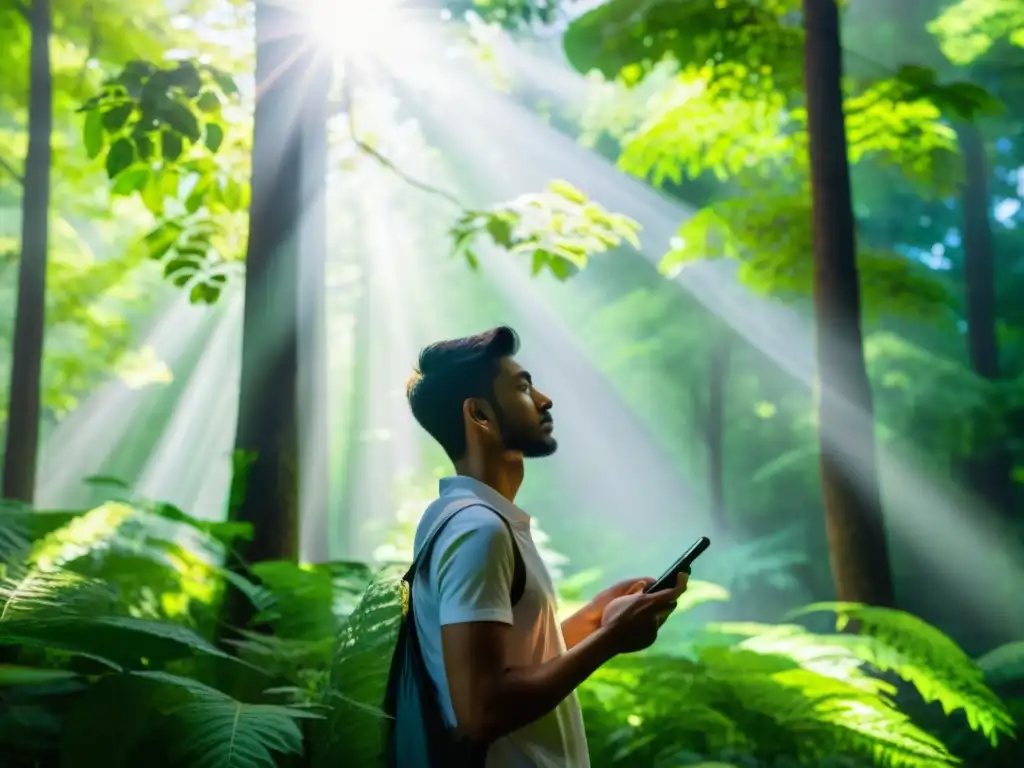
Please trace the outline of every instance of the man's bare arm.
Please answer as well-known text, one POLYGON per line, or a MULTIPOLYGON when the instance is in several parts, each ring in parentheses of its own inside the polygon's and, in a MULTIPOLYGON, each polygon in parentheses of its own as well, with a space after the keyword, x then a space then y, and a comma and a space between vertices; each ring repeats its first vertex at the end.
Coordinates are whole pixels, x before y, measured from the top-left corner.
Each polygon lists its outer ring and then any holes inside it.
POLYGON ((511 626, 495 622, 474 622, 442 626, 442 641, 446 671, 453 707, 460 730, 472 739, 487 743, 535 721, 552 710, 604 663, 617 654, 613 635, 604 629, 593 632, 567 653, 541 665, 530 667, 512 667, 507 663, 506 648, 511 636, 511 626))
POLYGON ((528 667, 510 666, 507 650, 511 637, 511 626, 495 622, 470 622, 442 626, 442 641, 446 673, 453 706, 459 728, 471 738, 486 743, 536 720, 551 711, 596 670, 615 655, 640 650, 653 644, 663 620, 675 607, 675 601, 686 587, 681 581, 679 589, 650 594, 637 594, 621 598, 612 617, 606 619, 602 626, 564 654, 542 664, 528 667))

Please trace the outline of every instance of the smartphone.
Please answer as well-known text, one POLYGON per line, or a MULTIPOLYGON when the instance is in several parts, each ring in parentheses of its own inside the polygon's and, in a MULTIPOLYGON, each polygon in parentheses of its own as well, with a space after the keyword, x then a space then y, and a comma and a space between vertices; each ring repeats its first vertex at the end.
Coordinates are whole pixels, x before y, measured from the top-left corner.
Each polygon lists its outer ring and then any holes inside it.
POLYGON ((653 584, 646 588, 644 593, 653 593, 674 587, 679 574, 683 572, 689 573, 691 564, 710 546, 710 539, 702 536, 653 584))

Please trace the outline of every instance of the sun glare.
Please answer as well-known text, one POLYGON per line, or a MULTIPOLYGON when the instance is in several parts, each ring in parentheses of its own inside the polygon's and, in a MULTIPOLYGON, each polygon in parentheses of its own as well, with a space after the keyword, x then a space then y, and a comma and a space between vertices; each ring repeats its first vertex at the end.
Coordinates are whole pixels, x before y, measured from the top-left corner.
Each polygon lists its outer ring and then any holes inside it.
POLYGON ((403 46, 396 42, 407 37, 403 32, 407 26, 400 12, 401 0, 305 0, 310 28, 313 37, 339 58, 390 57, 403 53, 403 46))

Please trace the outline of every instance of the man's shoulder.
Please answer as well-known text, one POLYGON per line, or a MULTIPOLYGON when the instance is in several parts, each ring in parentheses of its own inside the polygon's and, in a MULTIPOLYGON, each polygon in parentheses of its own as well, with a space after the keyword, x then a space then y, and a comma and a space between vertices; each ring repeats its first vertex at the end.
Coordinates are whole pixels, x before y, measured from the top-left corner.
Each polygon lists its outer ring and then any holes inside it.
POLYGON ((459 537, 471 532, 477 532, 487 537, 497 532, 504 532, 505 526, 500 516, 485 502, 474 494, 466 493, 456 497, 442 496, 434 500, 425 510, 418 524, 415 539, 415 549, 417 554, 430 535, 440 523, 442 516, 458 507, 459 509, 438 534, 438 540, 448 540, 459 537))

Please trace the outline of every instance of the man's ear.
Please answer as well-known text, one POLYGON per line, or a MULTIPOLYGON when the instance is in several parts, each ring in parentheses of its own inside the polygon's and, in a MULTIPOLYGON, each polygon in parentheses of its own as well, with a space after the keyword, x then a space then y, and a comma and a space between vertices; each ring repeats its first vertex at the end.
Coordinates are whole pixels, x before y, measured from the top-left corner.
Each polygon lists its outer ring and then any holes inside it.
POLYGON ((477 398, 467 398, 463 404, 463 414, 467 424, 472 424, 485 429, 491 428, 494 423, 494 416, 489 404, 485 401, 477 398))

